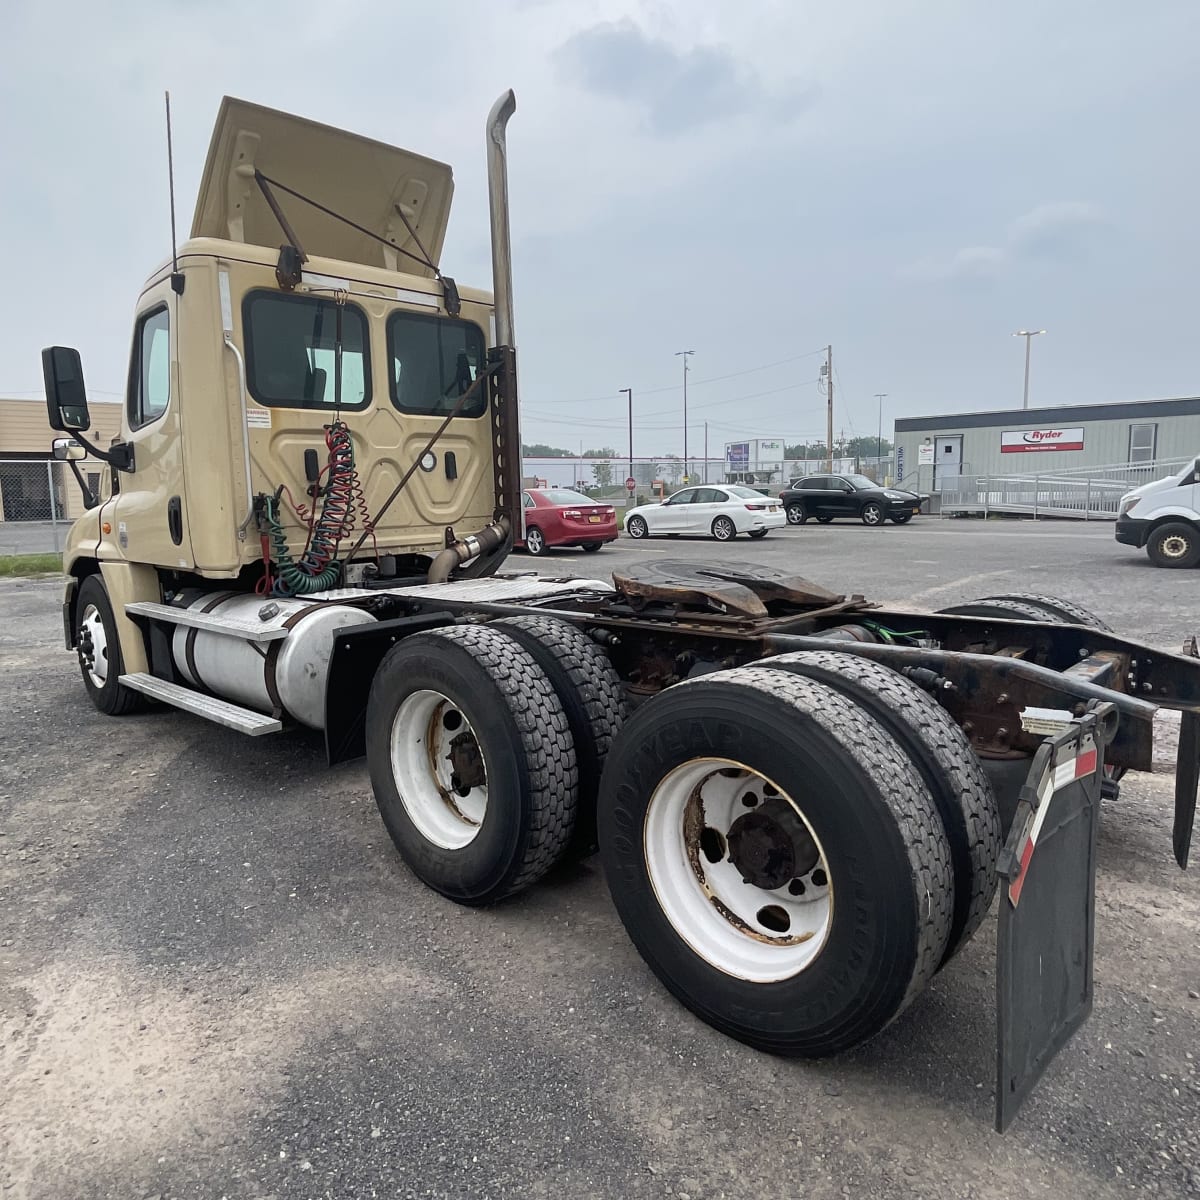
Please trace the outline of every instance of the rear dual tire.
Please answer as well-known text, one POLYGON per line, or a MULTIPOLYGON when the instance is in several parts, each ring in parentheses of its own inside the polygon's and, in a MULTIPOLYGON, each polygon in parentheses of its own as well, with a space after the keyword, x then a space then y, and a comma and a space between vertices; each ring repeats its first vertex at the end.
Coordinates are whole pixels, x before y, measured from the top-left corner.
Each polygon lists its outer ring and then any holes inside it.
POLYGON ((814 1058, 846 1050, 879 1032, 921 992, 946 954, 953 919, 954 883, 950 848, 934 799, 898 741, 863 708, 824 684, 780 670, 740 668, 678 685, 643 705, 628 722, 610 753, 601 784, 600 849, 614 904, 638 951, 669 991, 710 1025, 761 1050, 814 1058))

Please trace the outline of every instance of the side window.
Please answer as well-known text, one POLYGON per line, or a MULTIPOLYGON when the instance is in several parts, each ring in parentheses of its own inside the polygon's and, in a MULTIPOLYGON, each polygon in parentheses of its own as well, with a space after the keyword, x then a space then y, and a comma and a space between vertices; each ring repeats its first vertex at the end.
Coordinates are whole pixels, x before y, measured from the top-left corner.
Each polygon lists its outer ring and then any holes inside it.
POLYGON ((534 502, 531 496, 527 492, 523 494, 523 506, 526 508, 530 508, 534 507, 534 502))
MULTIPOLYGON (((401 412, 444 416, 452 411, 461 396, 471 388, 486 364, 486 350, 482 331, 471 322, 397 310, 388 318, 387 331, 390 366, 389 385, 392 403, 401 412)), ((461 417, 479 417, 487 410, 487 387, 481 383, 459 411, 461 417)))
POLYGON ((696 492, 692 489, 688 489, 677 493, 666 501, 666 503, 678 505, 692 503, 696 492))
POLYGON ((724 502, 727 498, 725 494, 713 488, 702 488, 697 490, 693 500, 694 503, 719 503, 724 502))
POLYGON ((828 490, 828 478, 819 476, 812 476, 804 480, 802 485, 805 490, 816 491, 828 490))
POLYGON ((136 327, 130 369, 128 396, 128 418, 131 429, 137 429, 155 420, 163 414, 168 407, 170 390, 169 316, 167 308, 162 307, 143 316, 136 327))

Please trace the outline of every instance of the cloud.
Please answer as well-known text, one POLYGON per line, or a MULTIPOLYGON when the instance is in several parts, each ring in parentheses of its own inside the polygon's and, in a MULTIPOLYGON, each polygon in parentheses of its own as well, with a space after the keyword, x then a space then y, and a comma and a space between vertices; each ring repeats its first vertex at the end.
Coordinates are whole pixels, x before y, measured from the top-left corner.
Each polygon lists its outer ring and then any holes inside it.
POLYGON ((663 136, 678 135, 711 123, 767 108, 776 119, 790 119, 812 104, 814 89, 798 85, 779 92, 766 88, 756 73, 740 62, 726 45, 705 45, 680 50, 663 40, 648 37, 631 20, 597 25, 571 36, 555 53, 561 72, 594 93, 642 105, 650 131, 663 136))
POLYGON ((961 248, 947 259, 922 260, 904 269, 901 274, 910 278, 946 281, 984 281, 997 279, 1024 262, 1049 259, 1065 260, 1083 258, 1092 248, 1095 233, 1107 224, 1103 215, 1094 205, 1077 200, 1041 204, 1011 222, 1002 245, 978 245, 961 248))

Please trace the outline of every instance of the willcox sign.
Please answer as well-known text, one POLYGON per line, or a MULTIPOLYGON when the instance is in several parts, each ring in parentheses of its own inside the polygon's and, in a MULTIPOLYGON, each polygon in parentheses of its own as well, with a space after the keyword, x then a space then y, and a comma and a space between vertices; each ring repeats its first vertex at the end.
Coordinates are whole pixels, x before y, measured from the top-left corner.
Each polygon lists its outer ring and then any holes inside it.
POLYGON ((1001 453, 1080 451, 1084 449, 1084 428, 1044 428, 1002 432, 1001 453))

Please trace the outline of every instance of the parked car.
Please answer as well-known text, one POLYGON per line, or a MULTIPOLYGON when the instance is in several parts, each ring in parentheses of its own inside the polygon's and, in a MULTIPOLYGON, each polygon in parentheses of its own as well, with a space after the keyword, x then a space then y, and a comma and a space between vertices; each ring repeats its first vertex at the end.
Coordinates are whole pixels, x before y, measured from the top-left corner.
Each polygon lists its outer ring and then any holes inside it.
POLYGON ((1114 536, 1118 542, 1140 548, 1145 547, 1152 563, 1158 567, 1189 568, 1200 565, 1200 457, 1171 476, 1141 485, 1121 498, 1114 536))
POLYGON ((756 539, 765 537, 769 530, 786 525, 786 517, 778 500, 745 486, 733 485, 687 487, 659 503, 643 505, 632 509, 626 514, 625 527, 630 536, 638 539, 656 535, 707 534, 721 541, 728 541, 743 532, 756 539))
POLYGON ((569 489, 527 489, 523 494, 525 528, 524 537, 513 543, 533 555, 541 555, 555 547, 577 546, 588 552, 594 552, 618 537, 619 531, 614 506, 597 502, 583 494, 569 489))
POLYGON ((855 474, 840 475, 814 475, 794 479, 779 497, 789 523, 799 525, 814 517, 819 523, 827 523, 837 518, 856 517, 869 526, 880 526, 886 519, 903 525, 919 512, 929 496, 898 489, 879 486, 866 476, 855 474))

